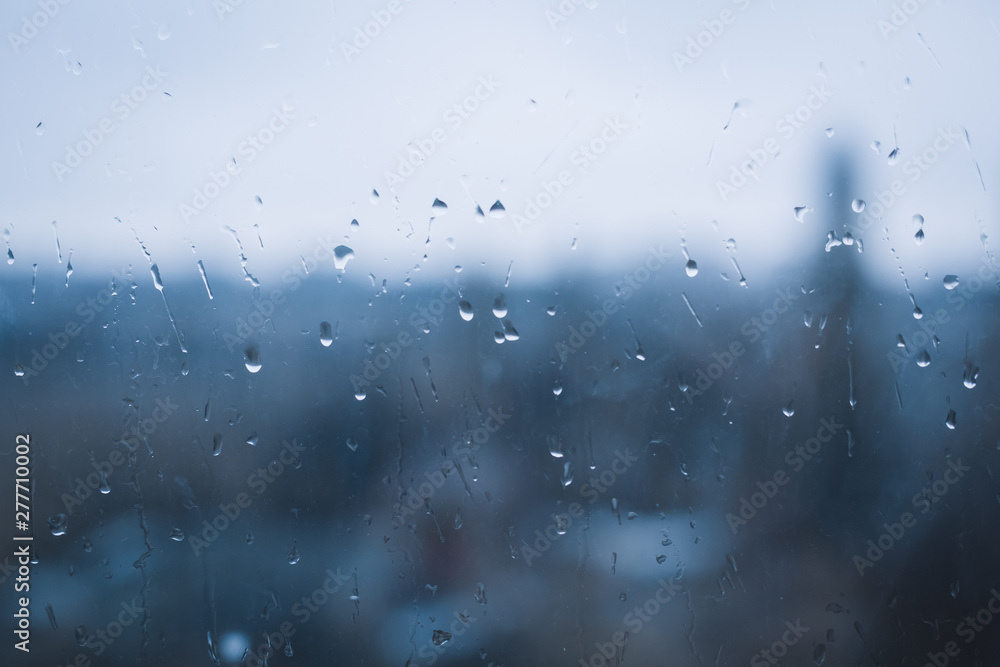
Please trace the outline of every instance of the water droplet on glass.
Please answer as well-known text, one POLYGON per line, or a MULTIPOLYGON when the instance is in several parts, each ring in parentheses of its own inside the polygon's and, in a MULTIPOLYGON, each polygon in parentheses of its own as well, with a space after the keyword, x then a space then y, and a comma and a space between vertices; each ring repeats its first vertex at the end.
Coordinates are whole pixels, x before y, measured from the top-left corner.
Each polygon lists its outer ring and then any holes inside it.
POLYGON ((9 248, 8 247, 7 257, 7 261, 8 265, 12 265, 14 263, 15 259, 11 249, 9 248))
POLYGON ((924 222, 924 217, 920 214, 915 214, 912 218, 912 223, 918 226, 922 226, 924 222))
POLYGON ((361 401, 365 400, 366 396, 366 392, 364 388, 361 388, 356 391, 355 396, 355 397, 357 401, 361 401))
POLYGON ((919 229, 914 235, 914 239, 917 245, 922 245, 925 239, 925 235, 924 234, 923 229, 919 229))
POLYGON ((259 372, 262 366, 259 356, 259 349, 255 344, 246 348, 245 353, 245 366, 250 373, 255 373, 259 372))
POLYGON ((813 323, 813 316, 811 311, 805 311, 803 315, 803 320, 804 324, 807 328, 811 328, 813 323))
POLYGON ((434 646, 440 646, 452 639, 453 635, 449 632, 442 630, 434 630, 432 637, 432 642, 434 646))
POLYGON ((956 427, 956 420, 957 416, 955 410, 950 408, 945 422, 945 424, 949 429, 954 430, 956 427))
POLYGON ((111 491, 110 485, 104 473, 100 471, 100 482, 99 489, 102 494, 106 495, 110 493, 111 491))
POLYGON ((180 529, 175 527, 174 529, 173 527, 169 536, 173 541, 180 542, 185 539, 185 535, 180 529))
POLYGON ((546 313, 550 316, 554 316, 556 313, 556 307, 554 306, 550 306, 546 309, 546 313))
POLYGON ((561 482, 564 487, 567 487, 572 484, 573 480, 573 467, 572 462, 567 461, 564 464, 563 472, 561 478, 561 482))
POLYGON ((563 458, 564 454, 563 447, 561 439, 554 435, 547 436, 547 441, 550 455, 556 458, 563 458))
POLYGON ((973 389, 977 384, 979 372, 979 368, 967 363, 963 375, 963 383, 966 388, 973 389))
POLYGON ((213 456, 218 456, 221 454, 223 442, 223 437, 221 433, 215 433, 213 436, 213 447, 212 452, 213 456))
POLYGON ((898 160, 899 153, 899 149, 900 148, 896 147, 888 154, 887 159, 887 163, 891 166, 895 165, 898 160))
POLYGON ((930 365, 931 361, 930 355, 926 349, 922 349, 918 355, 916 361, 917 365, 922 368, 930 365))
POLYGON ((486 605, 487 602, 484 583, 478 582, 475 587, 474 591, 474 595, 476 602, 482 605, 486 605))
POLYGON ((440 216, 447 212, 448 207, 446 203, 437 198, 436 197, 432 205, 432 210, 434 214, 440 216))
POLYGON ((509 341, 515 341, 519 340, 519 334, 509 319, 505 318, 501 322, 504 330, 503 333, 504 338, 509 341))
POLYGON ((949 274, 944 276, 943 283, 945 289, 950 290, 954 290, 960 283, 957 275, 949 274))
POLYGON ((356 438, 352 437, 347 437, 346 444, 352 452, 357 451, 359 444, 356 438))
POLYGON ((328 322, 324 321, 320 323, 320 341, 322 346, 329 347, 333 341, 332 325, 328 322))
POLYGON ((503 218, 505 214, 505 208, 498 199, 491 207, 489 211, 491 217, 498 218, 503 218))
POLYGON ((495 298, 493 306, 493 314, 498 319, 506 317, 508 310, 504 295, 501 293, 495 298))
POLYGON ((64 513, 58 513, 48 518, 48 524, 50 531, 53 536, 60 536, 66 534, 68 518, 64 513))
POLYGON ((817 665, 822 665, 826 658, 826 648, 824 644, 817 644, 813 652, 813 662, 817 665))
POLYGON ((783 414, 787 417, 792 417, 795 411, 794 408, 794 401, 790 400, 786 406, 782 410, 783 414))
POLYGON ((698 272, 698 268, 697 264, 693 259, 689 259, 685 266, 685 271, 688 277, 692 277, 696 276, 698 272))
POLYGON ((460 317, 465 321, 471 321, 474 317, 474 312, 471 305, 468 301, 462 300, 459 303, 460 317))
POLYGON ((808 212, 812 210, 809 206, 800 206, 798 207, 794 207, 793 211, 794 219, 798 222, 802 223, 804 220, 804 215, 808 212))
POLYGON ((252 432, 246 439, 246 444, 252 446, 256 446, 258 442, 258 435, 256 432, 252 432))
POLYGON ((568 516, 569 515, 562 514, 558 515, 554 515, 555 528, 558 535, 564 535, 568 532, 570 520, 568 516))
POLYGON ((556 380, 553 386, 552 391, 555 396, 560 396, 563 391, 563 386, 560 380, 556 380))
POLYGON ((355 253, 351 248, 344 245, 339 245, 334 248, 334 264, 336 269, 343 271, 349 261, 355 257, 355 253))
POLYGON ((293 565, 298 563, 300 559, 300 556, 295 546, 293 546, 287 557, 288 563, 293 565))
POLYGON ((284 651, 284 655, 287 657, 293 657, 294 652, 291 641, 289 639, 285 646, 284 651))
POLYGON ((661 554, 661 555, 656 556, 656 561, 657 563, 662 565, 666 560, 667 559, 666 555, 661 554))
POLYGON ((857 213, 863 212, 866 206, 866 202, 861 199, 854 199, 852 202, 852 210, 857 213))

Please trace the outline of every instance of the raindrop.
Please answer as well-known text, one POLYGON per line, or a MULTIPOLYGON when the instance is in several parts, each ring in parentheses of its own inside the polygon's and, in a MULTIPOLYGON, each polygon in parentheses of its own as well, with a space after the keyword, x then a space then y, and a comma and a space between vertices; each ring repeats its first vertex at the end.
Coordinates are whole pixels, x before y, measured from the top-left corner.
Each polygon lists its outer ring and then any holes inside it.
POLYGON ((255 539, 253 534, 252 531, 248 531, 248 532, 245 538, 246 543, 249 545, 253 544, 254 540, 255 539))
POLYGON ((361 401, 365 400, 366 396, 366 392, 364 388, 360 388, 355 392, 355 397, 357 401, 361 401))
POLYGON ((546 309, 546 313, 550 316, 554 316, 556 313, 556 307, 554 306, 550 306, 546 309))
POLYGON ((39 122, 36 126, 35 131, 37 136, 43 136, 45 127, 43 122, 39 122))
POLYGON ((554 458, 563 458, 564 456, 563 447, 561 439, 554 435, 549 435, 547 438, 548 447, 550 455, 554 458))
POLYGON ((805 311, 803 316, 804 326, 811 328, 813 323, 813 316, 811 311, 805 311))
POLYGON ((434 646, 440 646, 452 639, 453 635, 449 632, 442 630, 434 630, 432 637, 432 642, 434 646))
POLYGON ((915 233, 914 238, 915 241, 918 246, 923 244, 925 237, 924 233, 922 228, 915 233))
POLYGON ((251 345, 245 349, 245 366, 250 373, 255 373, 259 372, 262 366, 259 356, 259 348, 255 345, 251 345))
POLYGON ((111 489, 108 481, 104 473, 100 471, 100 482, 99 489, 102 494, 106 495, 110 493, 111 489))
POLYGON ((562 486, 567 487, 572 484, 573 480, 573 466, 571 462, 567 461, 564 464, 563 472, 561 478, 562 486))
POLYGON ((966 388, 971 389, 975 388, 978 380, 979 368, 967 363, 963 375, 963 383, 966 388))
POLYGON ((178 528, 174 527, 171 531, 169 537, 171 539, 174 541, 179 542, 183 541, 185 537, 184 533, 178 528))
POLYGON ((252 446, 256 446, 258 442, 258 436, 256 432, 252 432, 246 439, 246 444, 252 446))
POLYGON ((922 368, 926 367, 931 364, 931 359, 929 354, 926 349, 922 349, 918 355, 916 361, 917 365, 922 368))
POLYGON ((895 165, 898 159, 899 149, 900 148, 896 147, 888 154, 887 159, 887 163, 891 166, 895 165))
POLYGON ((432 210, 434 214, 439 216, 446 213, 448 207, 446 203, 437 198, 436 197, 432 205, 432 210))
POLYGON ((814 650, 813 655, 813 660, 816 665, 822 665, 826 658, 826 648, 824 644, 817 644, 814 650))
POLYGON ((484 583, 478 582, 474 590, 474 596, 477 602, 482 605, 486 605, 487 602, 484 583))
POLYGON ((323 347, 328 347, 332 344, 333 340, 332 325, 328 322, 324 321, 320 323, 320 341, 323 347))
POLYGON ((857 213, 860 213, 864 211, 866 206, 866 202, 861 199, 854 199, 852 203, 852 210, 857 213))
POLYGON ((352 452, 357 451, 359 444, 356 438, 352 437, 347 437, 346 444, 347 446, 352 452))
POLYGON ((50 531, 53 536, 60 536, 65 534, 67 529, 67 523, 68 519, 66 515, 62 513, 59 513, 48 518, 48 524, 50 531))
POLYGON ((493 311, 494 316, 499 319, 506 317, 508 310, 504 296, 501 292, 494 300, 493 311))
POLYGON ((461 318, 465 321, 471 321, 474 317, 474 312, 470 303, 464 299, 459 302, 459 309, 461 318))
POLYGON ((689 259, 685 265, 685 269, 687 276, 692 277, 696 276, 698 272, 698 268, 697 264, 693 259, 689 259))
POLYGON ((560 380, 557 379, 554 384, 552 389, 554 396, 560 396, 563 391, 563 386, 560 380))
POLYGON ((954 430, 956 427, 956 419, 957 415, 953 409, 949 409, 945 424, 949 429, 954 430))
POLYGON ((455 530, 461 529, 463 525, 463 521, 461 511, 459 507, 456 511, 454 520, 454 524, 455 530))
POLYGON ((373 189, 370 196, 370 202, 373 204, 377 204, 379 200, 379 194, 376 189, 373 189))
POLYGON ((959 280, 957 275, 949 274, 944 277, 943 282, 945 289, 950 290, 954 290, 959 284, 959 280))
POLYGON ((14 263, 15 259, 11 249, 9 248, 8 247, 7 257, 7 261, 8 265, 12 265, 14 263))
POLYGON ((212 452, 213 456, 218 456, 221 454, 223 442, 223 437, 221 433, 215 433, 213 436, 213 447, 212 452))
POLYGON ((569 520, 568 516, 563 514, 564 515, 555 515, 554 518, 555 523, 555 527, 557 534, 562 535, 566 534, 568 532, 569 524, 569 520))
POLYGON ((497 344, 503 344, 506 339, 504 333, 499 331, 494 331, 494 339, 497 344))
POLYGON ((514 327, 511 321, 506 318, 502 320, 503 330, 504 328, 503 334, 504 338, 509 341, 514 341, 519 340, 519 334, 514 327))
POLYGON ((786 406, 782 410, 783 414, 787 417, 792 417, 795 411, 794 408, 794 401, 790 400, 786 406))
POLYGON ((667 559, 666 555, 660 555, 656 556, 656 561, 657 563, 662 565, 666 560, 667 559))
POLYGON ((491 207, 489 211, 491 217, 498 218, 503 218, 505 214, 505 208, 498 199, 491 207))
POLYGON ((287 657, 292 657, 294 654, 291 641, 289 639, 284 649, 284 655, 287 657))
POLYGON ((826 128, 825 132, 827 137, 833 137, 835 132, 834 128, 830 127, 831 128, 826 128))
POLYGON ((812 210, 809 206, 800 206, 798 207, 794 207, 793 212, 794 217, 796 221, 802 223, 804 220, 804 215, 812 210))
POLYGON ((300 559, 300 556, 294 544, 287 557, 288 564, 294 565, 298 563, 300 559))
POLYGON ((920 214, 915 214, 912 218, 913 225, 914 224, 918 226, 922 226, 924 222, 924 217, 920 214))
POLYGON ((339 245, 334 248, 334 264, 336 269, 343 271, 349 261, 355 257, 354 251, 350 248, 343 245, 339 245))

